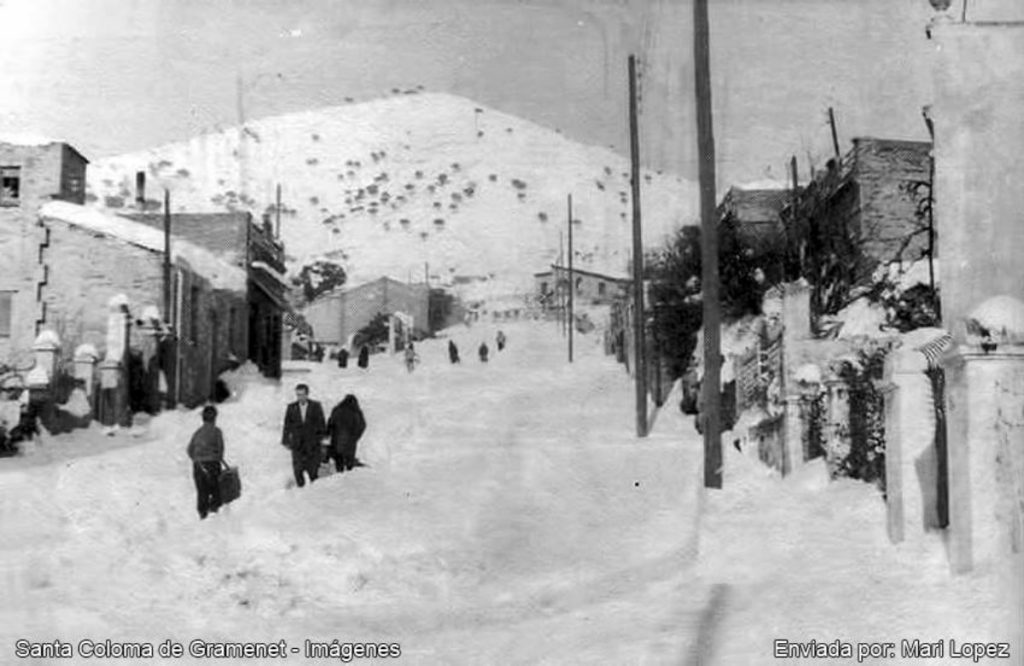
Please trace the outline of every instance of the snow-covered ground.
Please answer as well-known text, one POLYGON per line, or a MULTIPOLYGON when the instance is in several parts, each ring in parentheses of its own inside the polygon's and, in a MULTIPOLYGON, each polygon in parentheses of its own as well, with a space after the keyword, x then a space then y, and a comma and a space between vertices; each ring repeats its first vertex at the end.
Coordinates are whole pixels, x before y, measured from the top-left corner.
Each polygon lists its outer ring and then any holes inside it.
MULTIPOLYGON (((448 364, 445 338, 420 343, 421 366, 410 376, 397 357, 372 357, 369 372, 323 364, 288 374, 280 386, 244 372, 231 378, 237 395, 220 407, 228 458, 243 474, 243 497, 205 522, 197 519, 185 444, 199 420, 196 412, 169 412, 132 431, 105 438, 98 429, 45 439, 20 458, 0 461, 0 567, 4 589, 0 618, 0 663, 14 662, 16 640, 129 642, 256 641, 302 647, 304 640, 401 643, 401 664, 773 664, 772 639, 868 641, 911 639, 1011 640, 1011 583, 994 571, 958 578, 948 576, 939 541, 895 548, 885 538, 884 505, 873 487, 852 482, 826 484, 824 469, 814 463, 785 481, 772 476, 761 465, 728 447, 724 490, 701 492, 701 440, 671 399, 646 440, 634 437, 632 384, 622 368, 602 355, 599 335, 578 337, 575 364, 566 364, 564 343, 554 323, 505 324, 510 346, 495 354, 493 325, 451 330, 464 363, 448 364), (327 409, 347 393, 357 394, 370 423, 359 454, 370 466, 291 489, 289 456, 278 442, 284 408, 297 381, 306 381, 327 409), (475 349, 485 339, 493 350, 491 363, 480 364, 475 349)), ((187 658, 94 663, 226 663, 187 658)), ((321 663, 298 654, 269 662, 321 663)))

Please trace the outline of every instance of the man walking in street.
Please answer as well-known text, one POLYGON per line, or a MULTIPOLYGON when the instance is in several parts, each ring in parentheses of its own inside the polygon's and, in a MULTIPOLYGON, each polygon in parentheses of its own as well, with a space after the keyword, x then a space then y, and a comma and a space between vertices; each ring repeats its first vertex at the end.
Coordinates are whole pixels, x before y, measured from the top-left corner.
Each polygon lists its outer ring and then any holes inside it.
POLYGON ((327 434, 323 410, 320 403, 309 399, 309 387, 305 384, 297 384, 296 389, 296 401, 288 405, 285 416, 282 439, 282 444, 291 451, 293 469, 297 486, 301 487, 305 485, 304 474, 308 475, 311 483, 317 479, 317 474, 322 455, 320 442, 327 434))

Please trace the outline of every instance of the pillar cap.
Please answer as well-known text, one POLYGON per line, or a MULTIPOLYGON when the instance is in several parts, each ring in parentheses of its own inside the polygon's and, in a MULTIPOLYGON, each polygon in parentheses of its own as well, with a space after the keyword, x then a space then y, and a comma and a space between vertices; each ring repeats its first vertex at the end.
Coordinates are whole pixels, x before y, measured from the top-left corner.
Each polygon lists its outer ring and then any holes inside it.
POLYGON ((74 352, 74 361, 87 361, 94 362, 99 359, 100 355, 95 346, 86 342, 77 347, 74 352))
POLYGON ((965 320, 968 345, 993 350, 1001 345, 1024 345, 1024 303, 1010 295, 999 295, 986 300, 969 313, 965 320))
POLYGON ((40 332, 33 344, 33 351, 51 351, 60 348, 60 339, 56 332, 48 329, 40 332))

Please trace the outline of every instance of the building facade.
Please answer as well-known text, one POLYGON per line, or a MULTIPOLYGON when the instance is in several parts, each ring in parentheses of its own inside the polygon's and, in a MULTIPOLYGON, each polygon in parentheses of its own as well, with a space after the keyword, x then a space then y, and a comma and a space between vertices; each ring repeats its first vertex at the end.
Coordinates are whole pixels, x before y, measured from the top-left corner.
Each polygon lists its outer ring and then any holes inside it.
POLYGON ((46 279, 45 266, 39 257, 46 240, 38 224, 37 211, 42 204, 57 200, 80 204, 84 202, 85 169, 88 161, 71 146, 60 142, 40 143, 29 145, 0 142, 0 264, 4 267, 0 274, 0 363, 17 363, 14 358, 29 349, 45 316, 37 293, 46 279))
MULTIPOLYGON (((574 299, 581 305, 609 305, 629 286, 631 280, 573 268, 572 273, 572 281, 574 285, 574 299)), ((550 270, 534 274, 535 294, 543 309, 547 310, 560 308, 560 302, 568 297, 569 271, 566 267, 552 266, 550 270)))
POLYGON ((348 345, 351 337, 368 324, 379 314, 390 315, 401 312, 412 316, 414 329, 430 333, 430 288, 424 284, 407 284, 388 277, 383 277, 374 281, 357 286, 331 292, 320 297, 305 307, 302 313, 306 320, 312 326, 314 342, 327 345, 348 345))
MULTIPOLYGON (((46 242, 40 253, 47 277, 38 290, 43 312, 42 327, 57 332, 66 355, 82 344, 91 345, 104 355, 107 340, 109 304, 116 296, 126 301, 131 322, 139 323, 145 311, 163 311, 165 272, 162 233, 136 222, 76 205, 49 203, 40 209, 39 218, 46 242)), ((173 240, 170 273, 171 312, 164 318, 176 333, 173 349, 162 350, 155 362, 164 376, 172 401, 191 407, 212 398, 217 376, 244 356, 247 337, 246 272, 185 241, 173 240)), ((144 352, 141 338, 132 335, 127 362, 130 367, 144 352)), ((148 368, 151 357, 142 362, 148 368)))
MULTIPOLYGON (((238 352, 238 358, 252 360, 266 377, 276 378, 281 376, 282 338, 285 312, 290 309, 287 296, 289 287, 285 277, 284 246, 275 236, 269 222, 257 224, 250 213, 240 211, 228 213, 176 213, 171 215, 170 224, 172 236, 184 239, 247 272, 247 336, 238 352)), ((129 213, 124 216, 163 231, 165 222, 162 214, 129 213)), ((145 196, 140 192, 136 200, 139 206, 145 206, 145 196)))

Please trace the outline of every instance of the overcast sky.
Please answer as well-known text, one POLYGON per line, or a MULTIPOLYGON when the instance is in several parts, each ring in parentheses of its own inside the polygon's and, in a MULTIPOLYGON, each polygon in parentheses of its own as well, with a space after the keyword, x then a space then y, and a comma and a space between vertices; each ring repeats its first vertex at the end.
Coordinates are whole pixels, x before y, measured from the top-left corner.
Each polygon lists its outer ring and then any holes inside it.
MULTIPOLYGON (((644 162, 695 178, 691 10, 688 0, 0 0, 0 132, 32 132, 70 141, 91 159, 181 139, 217 125, 233 125, 239 116, 235 82, 241 73, 244 114, 252 118, 376 97, 395 87, 451 92, 562 131, 580 142, 612 146, 627 155, 626 57, 637 50, 644 59, 644 162)), ((931 48, 923 29, 932 13, 926 0, 711 0, 715 117, 720 183, 783 178, 789 155, 797 155, 804 175, 809 155, 821 165, 832 153, 826 110, 834 106, 844 149, 855 135, 926 139, 920 108, 931 101, 931 48)))

